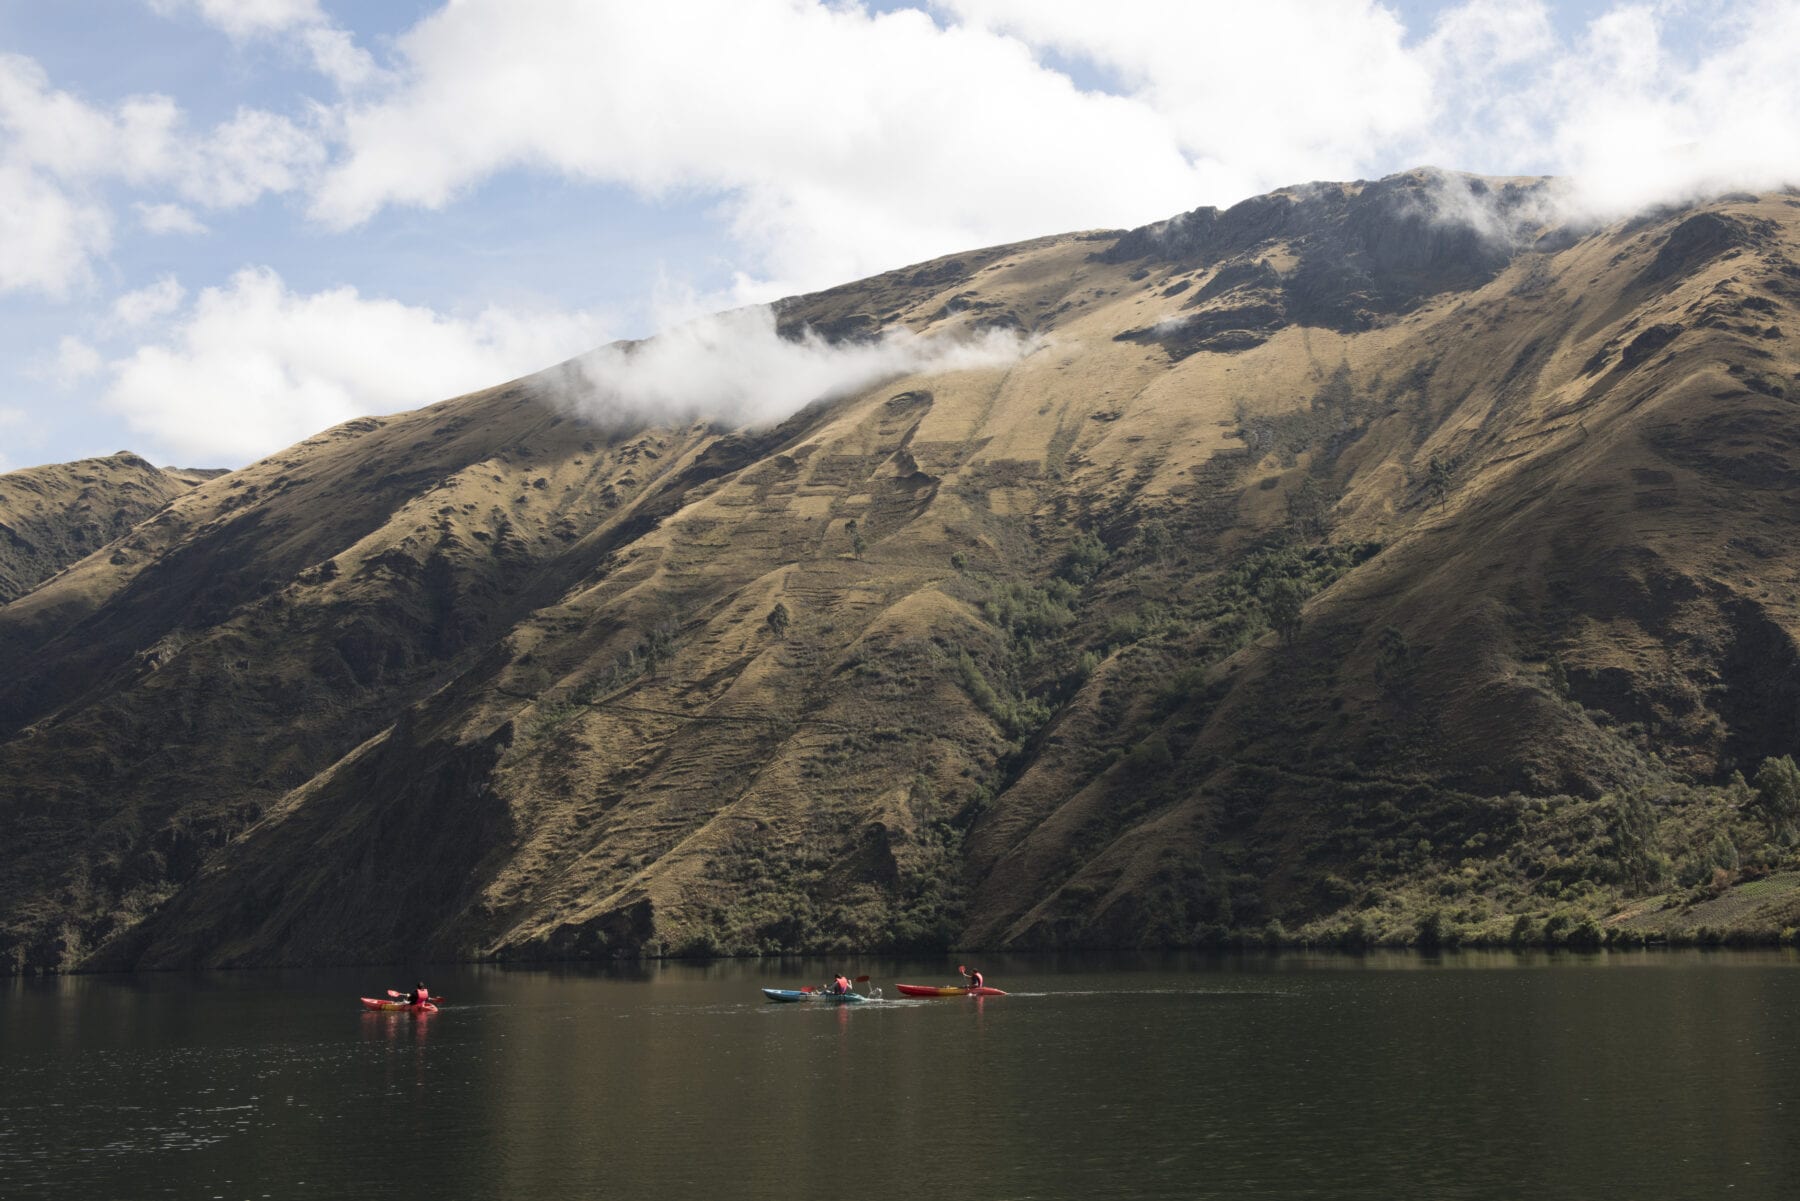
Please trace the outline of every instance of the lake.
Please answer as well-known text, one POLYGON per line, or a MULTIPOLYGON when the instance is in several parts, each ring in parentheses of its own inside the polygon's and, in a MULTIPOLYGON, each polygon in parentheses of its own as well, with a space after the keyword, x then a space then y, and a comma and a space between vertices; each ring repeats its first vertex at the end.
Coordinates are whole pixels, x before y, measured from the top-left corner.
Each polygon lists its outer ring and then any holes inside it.
POLYGON ((1774 1198, 1800 1194, 1800 960, 1790 951, 1587 954, 1495 952, 1158 958, 986 957, 978 964, 1009 996, 839 1006, 766 1004, 758 990, 868 972, 892 999, 894 982, 955 983, 957 960, 741 961, 600 968, 445 967, 424 977, 451 1001, 435 1016, 365 1013, 355 999, 413 979, 385 969, 0 980, 0 1196, 62 1198, 610 1197, 777 1198, 928 1193, 990 1198, 1774 1198))

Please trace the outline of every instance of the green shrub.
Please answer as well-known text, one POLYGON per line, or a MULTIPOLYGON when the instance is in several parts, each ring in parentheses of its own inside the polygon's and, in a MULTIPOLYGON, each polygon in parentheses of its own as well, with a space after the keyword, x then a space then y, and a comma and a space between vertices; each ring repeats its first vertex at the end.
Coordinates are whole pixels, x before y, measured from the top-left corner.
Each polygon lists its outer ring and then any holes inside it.
POLYGON ((1017 738, 1028 736, 1047 721, 1050 714, 1048 706, 1034 698, 1004 696, 991 685, 971 656, 963 650, 958 656, 958 672, 963 688, 979 708, 995 720, 1010 737, 1017 738))
POLYGON ((1120 769, 1141 782, 1158 779, 1166 775, 1174 766, 1174 759, 1166 740, 1161 732, 1153 732, 1133 748, 1123 759, 1120 769))
POLYGON ((1774 842, 1783 847, 1793 846, 1800 838, 1800 770, 1791 756, 1765 759, 1755 777, 1749 805, 1752 814, 1767 827, 1774 842))
POLYGON ((1151 519, 1142 523, 1137 530, 1135 541, 1138 552, 1148 559, 1160 561, 1168 556, 1174 545, 1174 541, 1166 523, 1159 519, 1151 519))
POLYGON ((1415 942, 1422 950, 1435 950, 1445 946, 1454 941, 1449 924, 1442 909, 1434 907, 1420 916, 1415 923, 1415 942))
POLYGON ((1601 927, 1596 919, 1591 915, 1585 915, 1568 930, 1564 940, 1568 946, 1583 949, 1598 949, 1602 944, 1604 936, 1601 927))
POLYGON ((1041 637, 1057 634, 1075 621, 1072 604, 1078 592, 1064 580, 1052 580, 1043 588, 1023 583, 1004 583, 997 588, 983 605, 988 619, 1015 637, 1041 637))
POLYGON ((1104 543, 1095 535, 1090 532, 1079 536, 1065 554, 1057 573, 1062 579, 1077 585, 1084 585, 1096 577, 1108 561, 1109 553, 1104 543))

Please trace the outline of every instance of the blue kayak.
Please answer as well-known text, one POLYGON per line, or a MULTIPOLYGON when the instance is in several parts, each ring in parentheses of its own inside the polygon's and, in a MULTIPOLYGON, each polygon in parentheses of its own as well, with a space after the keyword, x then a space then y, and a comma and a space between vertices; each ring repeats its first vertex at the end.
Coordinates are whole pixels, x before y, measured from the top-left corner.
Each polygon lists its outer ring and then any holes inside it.
POLYGON ((853 992, 838 994, 819 990, 809 991, 765 988, 762 990, 768 1000, 775 1002, 821 1001, 840 1004, 865 1002, 872 999, 865 995, 853 992))

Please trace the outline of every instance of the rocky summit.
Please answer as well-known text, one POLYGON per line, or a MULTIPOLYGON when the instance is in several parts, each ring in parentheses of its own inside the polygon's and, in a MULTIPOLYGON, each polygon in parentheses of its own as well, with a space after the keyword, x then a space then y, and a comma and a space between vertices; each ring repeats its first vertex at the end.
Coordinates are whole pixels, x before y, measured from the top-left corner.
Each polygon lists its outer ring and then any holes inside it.
POLYGON ((232 473, 157 487, 141 460, 98 460, 145 480, 54 504, 32 472, 0 476, 0 533, 31 548, 0 567, 0 966, 21 970, 865 950, 1181 946, 1304 939, 1334 943, 1773 937, 1800 922, 1800 776, 1784 785, 1800 740, 1800 352, 1800 197, 1739 194, 1597 227, 1560 218, 1555 183, 1418 171, 1371 183, 1306 185, 1137 230, 1070 234, 958 255, 776 305, 778 334, 824 361, 887 345, 1012 346, 1004 356, 914 355, 748 425, 701 410, 620 408, 579 362, 406 414, 358 419, 232 473))

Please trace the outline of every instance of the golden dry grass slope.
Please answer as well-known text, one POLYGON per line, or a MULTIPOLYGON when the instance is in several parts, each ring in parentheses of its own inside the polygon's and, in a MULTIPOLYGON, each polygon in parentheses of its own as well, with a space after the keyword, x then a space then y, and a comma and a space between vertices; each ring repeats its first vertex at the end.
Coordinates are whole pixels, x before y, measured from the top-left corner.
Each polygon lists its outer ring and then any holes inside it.
POLYGON ((592 427, 557 402, 572 375, 554 371, 404 415, 353 422, 176 497, 156 517, 0 610, 0 958, 11 967, 152 966, 964 946, 1187 945, 1270 924, 1381 933, 1439 895, 1473 929, 1574 905, 1602 913, 1644 887, 1610 798, 1646 788, 1673 831, 1713 830, 1705 787, 1800 742, 1794 525, 1800 492, 1800 363, 1788 336, 1800 298, 1800 199, 1741 195, 1596 230, 1548 227, 1542 181, 1472 180, 1421 171, 1373 183, 1312 185, 1128 233, 1077 234, 975 252, 783 303, 781 325, 850 340, 898 326, 945 339, 1000 325, 1039 339, 1011 365, 891 380, 760 429, 592 427), (1474 226, 1442 212, 1448 196, 1481 218, 1474 226))
POLYGON ((220 472, 156 467, 136 455, 122 451, 112 456, 17 470, 0 475, 0 606, 12 601, 57 572, 114 540, 179 494, 220 472))

